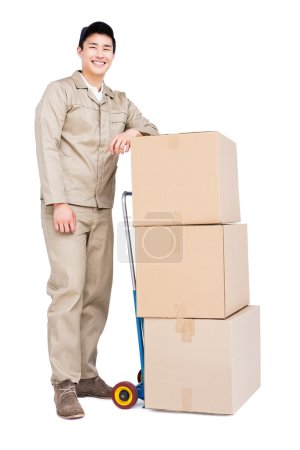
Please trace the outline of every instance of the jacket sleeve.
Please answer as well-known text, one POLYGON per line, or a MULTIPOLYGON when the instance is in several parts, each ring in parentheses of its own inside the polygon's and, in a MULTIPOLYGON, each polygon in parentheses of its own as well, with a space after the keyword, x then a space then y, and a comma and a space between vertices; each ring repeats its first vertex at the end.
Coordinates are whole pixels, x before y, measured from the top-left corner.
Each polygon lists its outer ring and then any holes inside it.
POLYGON ((141 133, 144 135, 158 135, 159 133, 157 127, 153 124, 148 121, 141 113, 137 107, 128 99, 128 115, 125 129, 128 129, 132 128, 136 129, 141 133))
POLYGON ((35 129, 37 157, 41 186, 41 195, 46 205, 54 203, 68 203, 64 189, 63 171, 60 159, 60 148, 61 134, 67 112, 66 95, 61 85, 57 82, 53 82, 47 88, 41 100, 36 109, 35 122, 35 129))

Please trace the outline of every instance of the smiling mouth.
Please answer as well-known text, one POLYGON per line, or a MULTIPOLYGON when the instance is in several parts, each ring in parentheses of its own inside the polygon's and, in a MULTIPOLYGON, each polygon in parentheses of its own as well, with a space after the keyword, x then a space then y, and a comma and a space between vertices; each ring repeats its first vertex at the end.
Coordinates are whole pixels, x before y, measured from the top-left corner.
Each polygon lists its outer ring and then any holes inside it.
POLYGON ((95 60, 91 62, 98 67, 102 67, 107 63, 99 61, 95 60))

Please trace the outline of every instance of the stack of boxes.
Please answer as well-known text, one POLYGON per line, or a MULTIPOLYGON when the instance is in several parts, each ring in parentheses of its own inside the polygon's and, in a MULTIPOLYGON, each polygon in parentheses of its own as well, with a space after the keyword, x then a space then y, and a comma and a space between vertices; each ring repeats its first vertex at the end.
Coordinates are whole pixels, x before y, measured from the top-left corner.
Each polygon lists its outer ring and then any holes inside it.
POLYGON ((137 315, 144 318, 145 378, 145 407, 175 411, 187 411, 222 414, 232 414, 260 387, 260 351, 259 306, 249 306, 248 260, 247 249, 247 226, 240 223, 236 146, 231 140, 217 132, 203 132, 139 138, 132 140, 132 155, 133 224, 135 228, 135 245, 137 308, 137 315))

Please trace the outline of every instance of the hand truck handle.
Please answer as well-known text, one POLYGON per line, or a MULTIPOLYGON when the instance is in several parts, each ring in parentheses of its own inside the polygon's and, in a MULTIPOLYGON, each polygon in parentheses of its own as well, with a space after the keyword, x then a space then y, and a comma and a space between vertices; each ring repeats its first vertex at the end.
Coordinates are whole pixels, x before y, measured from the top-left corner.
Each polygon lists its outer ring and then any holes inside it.
POLYGON ((128 196, 132 196, 132 192, 124 191, 122 195, 122 204, 123 214, 125 229, 126 240, 129 258, 130 267, 132 282, 133 289, 135 292, 136 288, 136 278, 135 273, 133 256, 129 226, 127 209, 126 198, 128 196))

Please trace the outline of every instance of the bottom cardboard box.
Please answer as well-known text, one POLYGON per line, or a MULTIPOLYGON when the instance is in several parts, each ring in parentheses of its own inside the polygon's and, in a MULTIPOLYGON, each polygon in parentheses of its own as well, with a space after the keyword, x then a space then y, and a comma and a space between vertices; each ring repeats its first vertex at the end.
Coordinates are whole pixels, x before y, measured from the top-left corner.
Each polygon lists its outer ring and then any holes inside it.
POLYGON ((251 305, 244 308, 226 319, 173 319, 149 318, 144 320, 145 368, 145 407, 173 411, 183 411, 222 414, 234 414, 260 386, 260 307, 251 305))

